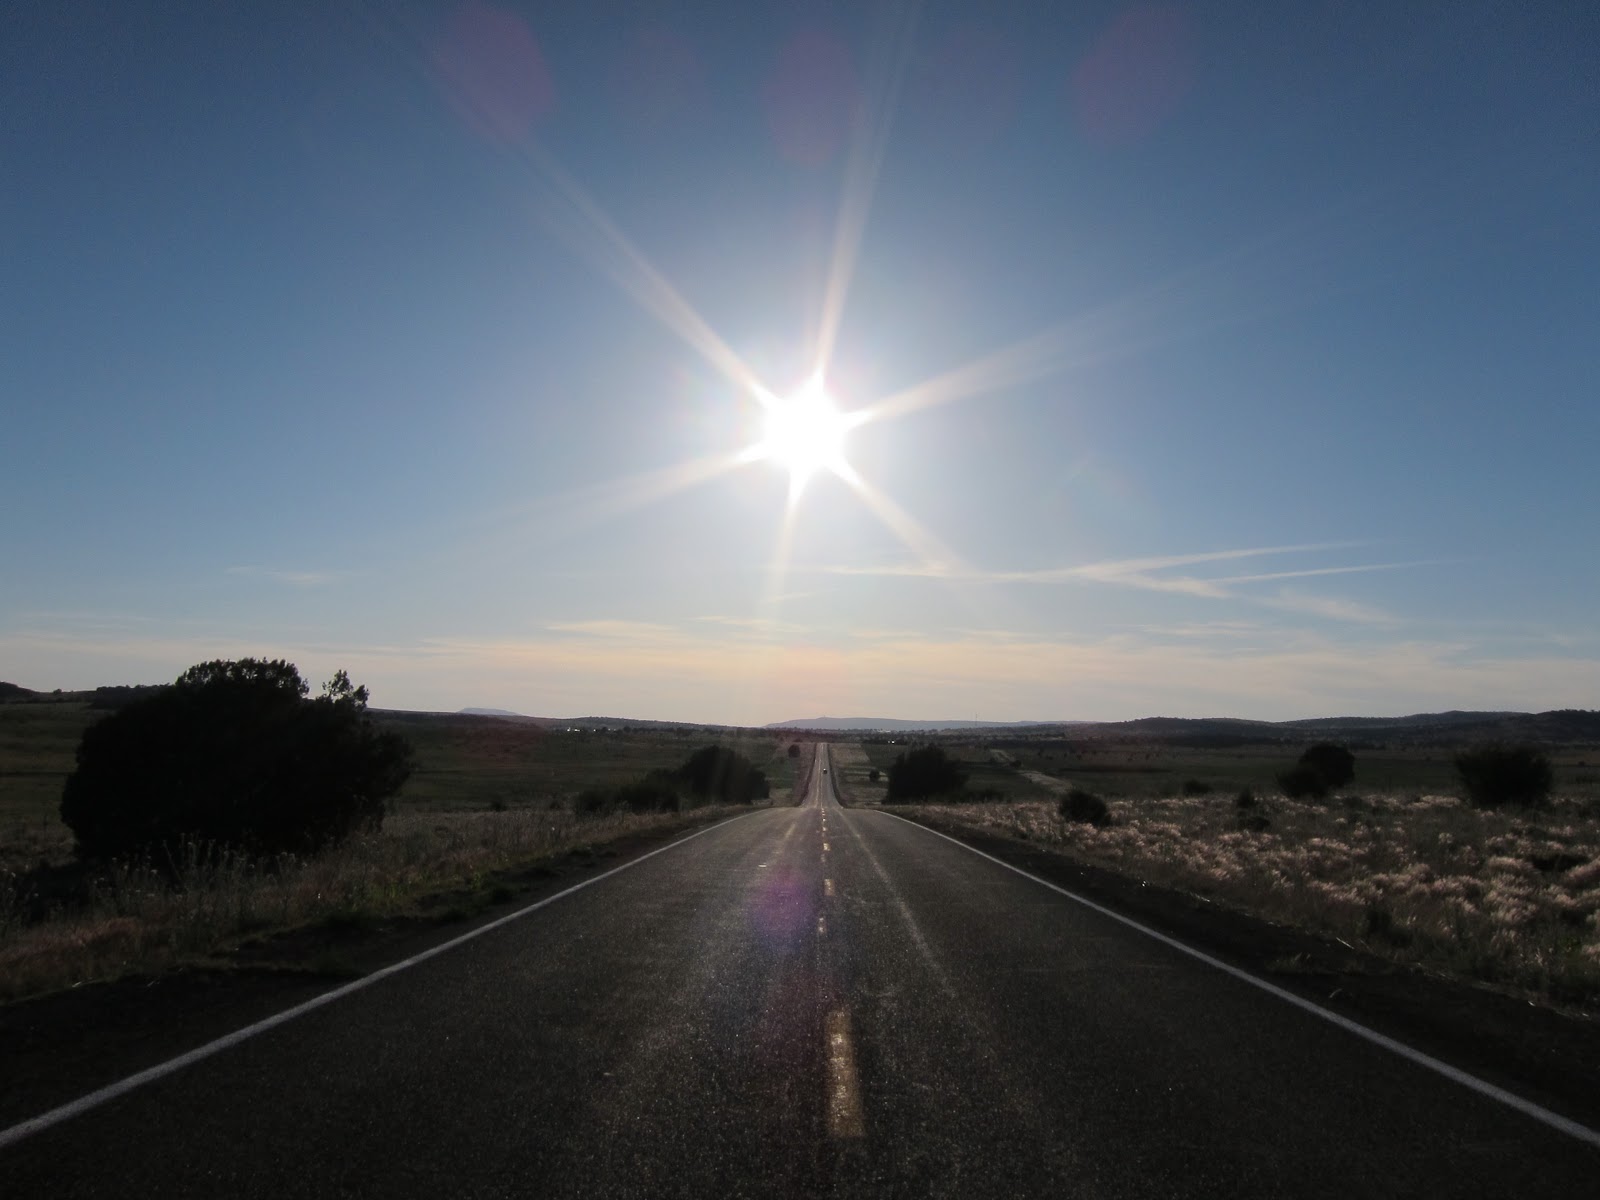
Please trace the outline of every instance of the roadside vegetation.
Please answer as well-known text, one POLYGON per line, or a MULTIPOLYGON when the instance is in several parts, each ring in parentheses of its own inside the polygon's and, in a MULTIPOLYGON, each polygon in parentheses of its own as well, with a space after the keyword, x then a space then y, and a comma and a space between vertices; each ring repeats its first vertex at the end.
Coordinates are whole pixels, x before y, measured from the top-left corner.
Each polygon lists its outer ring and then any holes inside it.
POLYGON ((764 803, 787 803, 800 759, 787 756, 789 743, 756 733, 622 725, 552 729, 534 722, 475 716, 371 712, 364 692, 341 673, 313 699, 291 664, 243 661, 196 666, 169 689, 103 689, 105 703, 88 694, 0 704, 0 1001, 185 963, 227 966, 240 960, 305 970, 292 944, 278 964, 273 943, 298 930, 362 930, 400 919, 457 919, 511 899, 553 872, 594 862, 618 839, 662 835, 764 803), (207 810, 212 793, 249 801, 207 810), (253 768, 244 742, 262 756, 253 768))
POLYGON ((982 803, 928 803, 900 809, 906 815, 1014 837, 1080 861, 1345 942, 1399 962, 1512 988, 1565 1005, 1600 1009, 1600 782, 1581 759, 1561 788, 1549 756, 1537 747, 1493 745, 1426 757, 1439 762, 1445 786, 1424 792, 1360 783, 1364 763, 1319 749, 1280 769, 1281 786, 1237 785, 1242 770, 1258 780, 1271 763, 1243 763, 1243 753, 1214 757, 1228 769, 1214 784, 1195 772, 1193 751, 1170 751, 1178 763, 1164 786, 1103 795, 1089 772, 1081 785, 1062 778, 1053 797, 982 803), (1301 789, 1300 771, 1317 771, 1318 786, 1301 789))

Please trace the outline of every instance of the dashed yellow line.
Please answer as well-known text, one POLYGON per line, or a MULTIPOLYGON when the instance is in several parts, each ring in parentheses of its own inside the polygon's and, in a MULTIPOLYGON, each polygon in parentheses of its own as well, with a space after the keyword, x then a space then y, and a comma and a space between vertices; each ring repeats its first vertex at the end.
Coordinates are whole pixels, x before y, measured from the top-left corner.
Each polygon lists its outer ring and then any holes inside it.
POLYGON ((834 884, 832 878, 824 878, 824 892, 827 897, 833 897, 835 893, 834 884))
POLYGON ((825 1047, 828 1069, 827 1119, 830 1136, 838 1138, 859 1138, 864 1136, 864 1123, 848 1008, 837 1008, 828 1013, 825 1025, 825 1047))

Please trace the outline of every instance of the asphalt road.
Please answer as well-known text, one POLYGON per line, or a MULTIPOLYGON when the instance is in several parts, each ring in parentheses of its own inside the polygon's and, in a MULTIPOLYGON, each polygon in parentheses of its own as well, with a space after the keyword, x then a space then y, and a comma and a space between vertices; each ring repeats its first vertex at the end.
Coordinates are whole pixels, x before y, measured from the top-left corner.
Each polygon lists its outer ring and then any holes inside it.
POLYGON ((820 770, 806 805, 741 816, 433 958, 1 1150, 0 1191, 6 1196, 715 1196, 1583 1196, 1600 1195, 1600 1151, 1390 1053, 932 834, 881 812, 839 808, 820 770))

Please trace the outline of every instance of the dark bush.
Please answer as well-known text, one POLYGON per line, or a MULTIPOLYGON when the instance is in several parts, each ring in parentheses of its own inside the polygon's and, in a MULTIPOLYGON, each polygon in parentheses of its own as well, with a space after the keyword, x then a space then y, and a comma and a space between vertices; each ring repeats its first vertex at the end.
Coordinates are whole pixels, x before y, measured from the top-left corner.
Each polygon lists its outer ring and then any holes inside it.
POLYGON ((1059 802, 1059 812, 1062 817, 1073 822, 1088 823, 1097 826, 1104 826, 1110 824, 1110 814, 1105 801, 1098 796, 1082 789, 1074 788, 1059 802))
POLYGON ((667 772, 652 772, 642 779, 622 785, 614 794, 614 806, 636 813, 655 812, 678 812, 682 806, 682 799, 671 775, 667 772))
POLYGON ((931 744, 900 753, 889 768, 885 803, 902 803, 957 792, 963 788, 969 777, 956 760, 951 759, 941 747, 931 744))
POLYGON ((1321 772, 1310 766, 1298 766, 1279 775, 1278 783, 1285 796, 1296 799, 1308 797, 1320 799, 1326 797, 1330 789, 1328 782, 1321 772))
POLYGON ((1235 807, 1242 811, 1254 808, 1257 802, 1255 794, 1251 788, 1245 786, 1236 795, 1234 801, 1235 807))
POLYGON ((1212 790, 1211 785, 1202 780, 1196 779, 1189 779, 1182 785, 1182 793, 1186 796, 1199 796, 1209 794, 1212 790))
POLYGON ((881 775, 880 770, 874 767, 869 770, 869 781, 872 783, 876 783, 880 781, 881 775))
POLYGON ((798 743, 791 743, 787 752, 789 758, 798 758, 800 754, 800 749, 798 743))
POLYGON ((579 793, 574 800, 574 812, 580 815, 596 816, 604 814, 612 809, 614 801, 613 794, 601 788, 589 788, 579 793))
POLYGON ((250 853, 313 852, 382 822, 386 800, 397 792, 411 772, 411 751, 403 736, 375 729, 366 713, 368 694, 341 670, 314 700, 292 663, 245 659, 192 666, 171 686, 114 711, 86 730, 60 804, 62 819, 74 831, 80 856, 96 858, 142 853, 169 860, 184 843, 236 848, 250 853))
POLYGON ((1532 746, 1522 745, 1488 744, 1456 755, 1455 766, 1467 799, 1475 806, 1485 808, 1506 805, 1532 806, 1544 803, 1554 784, 1553 770, 1546 755, 1532 746))
POLYGON ((748 804, 770 796, 770 786, 764 774, 742 755, 726 747, 712 745, 699 749, 675 772, 675 776, 697 797, 712 803, 731 804, 748 804))
POLYGON ((1316 770, 1323 778, 1330 789, 1342 787, 1354 780, 1355 757, 1348 749, 1331 743, 1319 743, 1308 748, 1299 759, 1299 767, 1316 770))

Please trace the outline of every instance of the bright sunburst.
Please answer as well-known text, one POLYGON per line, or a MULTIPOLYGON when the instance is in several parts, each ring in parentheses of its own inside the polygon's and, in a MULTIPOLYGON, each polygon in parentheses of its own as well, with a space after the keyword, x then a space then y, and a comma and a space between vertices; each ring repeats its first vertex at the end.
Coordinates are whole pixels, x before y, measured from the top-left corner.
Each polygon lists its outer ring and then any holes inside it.
POLYGON ((841 413, 829 393, 821 376, 817 374, 792 397, 772 399, 767 407, 764 439, 752 450, 752 457, 772 461, 788 469, 792 494, 797 494, 818 470, 842 471, 845 467, 844 446, 846 435, 855 423, 848 415, 841 413))

